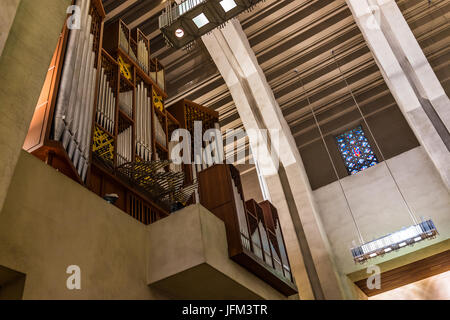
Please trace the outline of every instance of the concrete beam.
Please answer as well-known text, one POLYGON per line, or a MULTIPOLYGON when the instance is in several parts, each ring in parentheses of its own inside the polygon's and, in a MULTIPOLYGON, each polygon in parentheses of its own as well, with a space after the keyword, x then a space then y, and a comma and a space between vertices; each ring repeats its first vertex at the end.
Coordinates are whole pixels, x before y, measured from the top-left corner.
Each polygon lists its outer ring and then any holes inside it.
POLYGON ((106 22, 112 19, 121 13, 132 5, 136 3, 139 0, 127 0, 116 8, 111 11, 106 15, 105 20, 106 22))
POLYGON ((129 24, 129 28, 132 29, 139 26, 140 24, 144 23, 144 22, 160 12, 165 8, 166 2, 166 1, 161 0, 157 6, 147 12, 131 23, 129 24))

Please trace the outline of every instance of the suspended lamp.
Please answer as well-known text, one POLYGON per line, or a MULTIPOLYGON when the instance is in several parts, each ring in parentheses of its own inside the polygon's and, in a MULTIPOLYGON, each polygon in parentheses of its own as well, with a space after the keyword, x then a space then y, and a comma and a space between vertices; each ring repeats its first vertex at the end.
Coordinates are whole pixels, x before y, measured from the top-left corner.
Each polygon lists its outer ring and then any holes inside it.
POLYGON ((437 236, 438 232, 434 224, 430 218, 429 220, 423 221, 418 224, 409 227, 372 241, 351 249, 352 254, 355 261, 356 262, 362 263, 377 256, 381 256, 394 250, 397 250, 408 245, 412 245, 423 240, 435 238, 437 236))
POLYGON ((178 48, 189 47, 192 42, 216 28, 222 26, 229 20, 237 16, 241 13, 247 10, 251 10, 254 6, 263 0, 186 0, 173 6, 170 0, 166 1, 166 7, 159 19, 159 27, 165 38, 168 45, 178 48))

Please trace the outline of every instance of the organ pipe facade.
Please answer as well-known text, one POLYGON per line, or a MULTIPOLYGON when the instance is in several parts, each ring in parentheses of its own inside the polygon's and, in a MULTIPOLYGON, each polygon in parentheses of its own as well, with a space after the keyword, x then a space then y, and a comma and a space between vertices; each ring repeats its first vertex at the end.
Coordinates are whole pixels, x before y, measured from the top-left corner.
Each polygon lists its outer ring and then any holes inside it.
POLYGON ((130 30, 126 24, 120 20, 104 26, 105 13, 100 0, 75 0, 74 5, 81 7, 81 28, 71 30, 64 26, 42 94, 48 97, 45 110, 37 109, 24 148, 102 197, 113 192, 119 196, 115 205, 147 225, 168 215, 174 202, 178 208, 198 201, 196 182, 197 172, 207 167, 206 163, 197 165, 174 164, 169 161, 175 143, 169 141, 173 131, 181 127, 192 131, 194 121, 204 121, 203 134, 207 129, 217 127, 218 113, 184 100, 181 114, 174 108, 175 114, 171 114, 165 107, 166 100, 164 69, 157 60, 151 58, 150 41, 139 29, 130 30))

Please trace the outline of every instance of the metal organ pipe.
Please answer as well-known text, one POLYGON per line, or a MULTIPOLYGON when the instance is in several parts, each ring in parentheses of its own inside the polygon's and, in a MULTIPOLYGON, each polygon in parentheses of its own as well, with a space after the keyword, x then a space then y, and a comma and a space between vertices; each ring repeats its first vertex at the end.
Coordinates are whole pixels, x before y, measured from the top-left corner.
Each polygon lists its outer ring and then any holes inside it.
POLYGON ((69 109, 66 118, 66 125, 64 133, 62 139, 62 144, 66 150, 70 141, 73 137, 73 123, 76 116, 78 102, 82 94, 84 81, 86 70, 87 61, 89 53, 89 43, 92 17, 88 15, 88 24, 85 30, 85 34, 83 40, 84 41, 81 62, 79 68, 81 69, 76 70, 76 74, 74 80, 76 84, 76 89, 72 89, 71 96, 69 104, 69 109))
POLYGON ((64 130, 65 122, 65 118, 67 110, 67 106, 69 103, 71 92, 74 85, 73 81, 77 62, 79 62, 80 52, 81 50, 80 39, 82 39, 82 33, 85 28, 87 21, 87 14, 86 10, 87 6, 87 0, 77 0, 74 5, 80 6, 82 15, 81 24, 81 29, 72 30, 69 34, 68 43, 66 52, 67 52, 64 62, 64 66, 60 83, 60 92, 57 99, 55 113, 55 123, 54 136, 55 140, 59 141, 64 130))
MULTIPOLYGON (((97 57, 94 46, 94 34, 92 34, 94 20, 90 14, 91 0, 76 0, 74 4, 81 7, 81 28, 69 30, 66 50, 59 89, 55 109, 53 139, 61 142, 78 173, 84 182, 88 167, 92 120, 97 79, 97 69, 95 65, 97 57)), ((103 68, 99 78, 100 92, 106 80, 103 68)), ((97 121, 101 122, 104 115, 100 112, 97 116, 97 121)), ((99 103, 104 103, 104 94, 99 94, 99 103)))
POLYGON ((142 159, 146 161, 150 161, 151 151, 151 115, 150 111, 151 105, 151 101, 149 97, 148 98, 149 91, 143 82, 138 84, 136 92, 136 152, 138 156, 142 159))
POLYGON ((101 76, 98 99, 99 101, 97 108, 97 123, 103 128, 112 134, 114 130, 115 118, 115 112, 116 100, 113 89, 106 73, 104 67, 101 70, 101 76))
MULTIPOLYGON (((90 132, 92 123, 91 121, 93 117, 94 110, 94 106, 95 92, 96 87, 93 85, 91 88, 91 94, 90 101, 88 105, 90 106, 89 112, 87 115, 87 119, 88 119, 85 123, 85 127, 83 130, 82 146, 83 162, 79 167, 82 166, 79 170, 83 181, 85 181, 88 167, 89 167, 89 152, 91 135, 90 132)), ((96 76, 97 72, 95 72, 92 77, 92 83, 94 84, 96 80, 96 76)))
POLYGON ((123 163, 131 162, 132 156, 131 142, 132 138, 132 127, 130 126, 118 134, 117 149, 117 163, 119 166, 125 164, 123 163))
POLYGON ((142 69, 144 69, 145 72, 148 73, 149 67, 148 63, 149 57, 149 55, 147 47, 144 41, 143 40, 139 40, 138 45, 138 62, 142 69))
POLYGON ((104 102, 104 89, 105 79, 104 70, 105 69, 101 68, 100 79, 100 83, 98 95, 98 102, 97 109, 96 120, 98 124, 102 125, 103 121, 103 111, 102 107, 104 102))
POLYGON ((82 152, 81 148, 82 138, 85 126, 88 121, 87 117, 90 112, 89 111, 90 106, 89 105, 91 93, 93 85, 92 81, 92 77, 94 73, 94 63, 95 55, 93 52, 90 56, 89 63, 89 70, 88 77, 86 80, 86 87, 83 92, 83 96, 81 101, 79 114, 79 120, 74 130, 74 140, 71 142, 75 149, 72 159, 75 166, 77 166, 81 156, 82 152))
POLYGON ((80 133, 80 127, 82 127, 83 115, 87 110, 86 106, 89 89, 89 80, 92 76, 94 63, 94 54, 91 49, 93 45, 93 37, 92 33, 89 37, 88 55, 86 60, 86 64, 84 73, 82 90, 81 90, 76 103, 74 120, 69 128, 71 133, 71 137, 68 149, 68 155, 72 160, 76 161, 79 154, 74 154, 79 143, 80 133))
MULTIPOLYGON (((150 161, 151 158, 152 142, 152 129, 151 124, 152 114, 151 112, 152 108, 151 99, 149 96, 147 99, 147 113, 146 118, 148 122, 147 129, 147 143, 148 141, 147 148, 147 156, 150 161)), ((151 94, 149 91, 149 95, 151 94)))

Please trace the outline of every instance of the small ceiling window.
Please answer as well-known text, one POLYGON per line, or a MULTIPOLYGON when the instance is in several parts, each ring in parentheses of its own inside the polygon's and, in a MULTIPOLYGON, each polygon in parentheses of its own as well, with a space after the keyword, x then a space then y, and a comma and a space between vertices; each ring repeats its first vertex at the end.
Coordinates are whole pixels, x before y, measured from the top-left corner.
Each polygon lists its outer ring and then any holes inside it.
POLYGON ((357 126, 357 127, 341 134, 336 137, 337 145, 346 166, 348 173, 352 175, 364 170, 375 165, 379 162, 363 130, 362 126, 357 126))
POLYGON ((224 0, 220 1, 220 3, 225 12, 227 12, 233 9, 237 6, 234 0, 224 0))
POLYGON ((193 17, 193 21, 199 29, 208 24, 209 22, 209 21, 205 15, 206 14, 202 13, 200 14, 194 18, 193 17))

